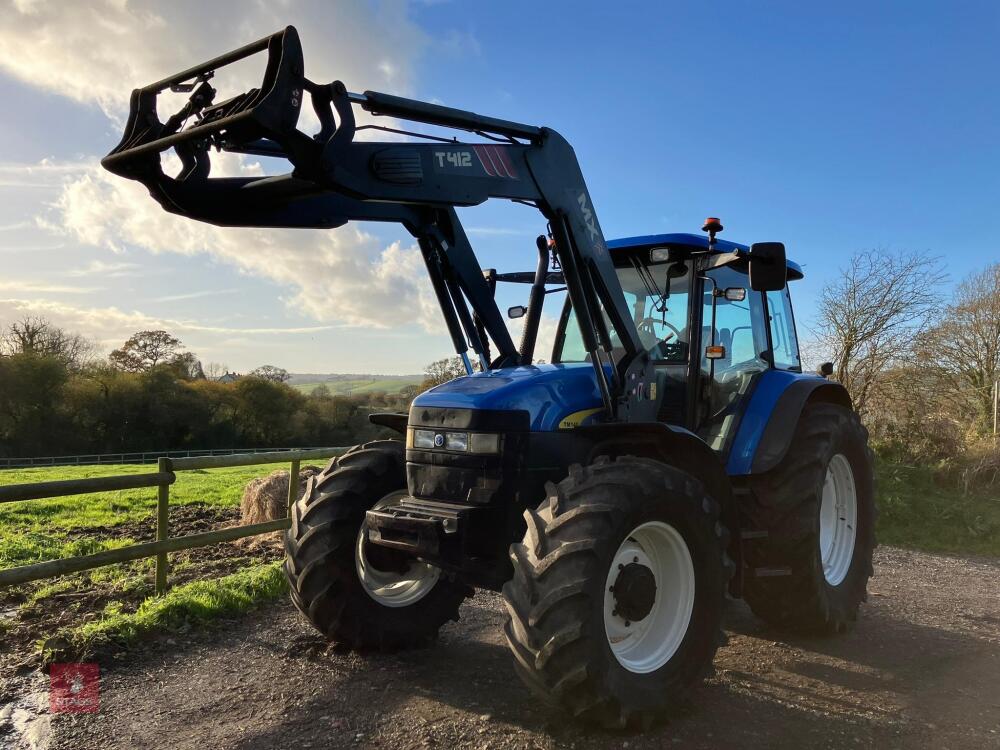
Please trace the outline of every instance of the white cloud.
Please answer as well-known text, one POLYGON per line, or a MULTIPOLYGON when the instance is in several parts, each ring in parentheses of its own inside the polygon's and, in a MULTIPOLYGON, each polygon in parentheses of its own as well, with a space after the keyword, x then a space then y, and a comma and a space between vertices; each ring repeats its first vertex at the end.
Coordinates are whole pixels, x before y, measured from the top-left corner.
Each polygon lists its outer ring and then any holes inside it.
MULTIPOLYGON (((539 325, 534 352, 534 359, 550 362, 559 319, 543 313, 539 321, 539 325)), ((525 318, 506 319, 506 323, 516 349, 520 347, 525 318)))
MULTIPOLYGON (((412 62, 427 42, 423 33, 408 17, 406 3, 401 0, 384 0, 374 5, 360 0, 302 0, 298 2, 247 2, 243 0, 171 0, 89 0, 83 3, 60 0, 0 0, 0 69, 21 80, 81 102, 95 103, 118 118, 126 111, 131 89, 154 81, 279 30, 289 24, 298 26, 306 58, 306 74, 317 83, 341 79, 350 87, 407 91, 412 85, 412 62)), ((264 66, 261 61, 233 67, 239 91, 258 84, 264 66)))
POLYGON ((186 334, 198 334, 200 338, 192 343, 195 349, 214 337, 222 337, 225 343, 232 344, 237 336, 280 336, 297 334, 308 335, 333 329, 331 325, 276 327, 241 327, 206 324, 198 321, 153 316, 137 311, 129 311, 114 307, 92 307, 69 304, 43 299, 0 299, 0 320, 15 320, 28 314, 43 317, 56 325, 81 334, 106 349, 118 346, 136 331, 164 329, 184 338, 186 334))
POLYGON ((196 292, 178 294, 162 296, 154 299, 155 302, 170 302, 204 298, 215 297, 222 295, 228 295, 240 293, 240 289, 224 289, 220 290, 208 290, 196 292))
MULTIPOLYGON (((440 315, 418 248, 395 243, 383 247, 373 235, 351 226, 336 230, 222 228, 178 217, 162 210, 140 184, 113 176, 94 165, 86 174, 66 182, 50 219, 50 227, 85 244, 123 252, 127 246, 137 246, 158 253, 211 256, 254 276, 269 279, 295 290, 287 305, 319 321, 385 328, 416 322, 429 331, 440 331, 440 315)), ((236 155, 219 154, 229 173, 255 173, 256 165, 245 166, 236 155)))
POLYGON ((7 292, 29 293, 80 294, 92 293, 102 289, 98 287, 83 287, 53 284, 23 280, 8 280, 0 280, 0 291, 7 292))
POLYGON ((141 275, 141 265, 133 262, 110 262, 99 260, 93 260, 84 267, 67 271, 65 276, 76 277, 99 276, 105 278, 116 278, 141 275))

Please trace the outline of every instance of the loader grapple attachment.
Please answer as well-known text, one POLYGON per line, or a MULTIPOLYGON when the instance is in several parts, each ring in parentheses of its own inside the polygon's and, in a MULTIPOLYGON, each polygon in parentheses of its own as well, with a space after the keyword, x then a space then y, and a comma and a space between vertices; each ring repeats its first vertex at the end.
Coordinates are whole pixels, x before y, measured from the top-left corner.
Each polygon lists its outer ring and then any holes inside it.
POLYGON ((158 154, 170 148, 175 147, 188 170, 195 165, 185 144, 204 142, 220 147, 232 144, 248 145, 258 141, 280 140, 296 127, 306 82, 303 75, 302 49, 295 28, 289 27, 282 31, 132 92, 129 115, 124 136, 118 146, 101 162, 104 167, 117 174, 129 176, 158 162, 158 154), (262 85, 223 102, 214 103, 215 91, 209 82, 220 68, 265 51, 268 57, 262 85), (180 110, 161 123, 157 109, 158 95, 168 89, 176 93, 191 93, 189 100, 180 110))

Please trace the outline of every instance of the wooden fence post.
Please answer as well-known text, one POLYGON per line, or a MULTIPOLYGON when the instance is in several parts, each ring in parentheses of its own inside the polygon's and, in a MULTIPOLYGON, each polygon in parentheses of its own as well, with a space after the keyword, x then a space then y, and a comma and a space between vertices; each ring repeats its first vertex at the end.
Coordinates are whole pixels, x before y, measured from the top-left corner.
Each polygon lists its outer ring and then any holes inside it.
POLYGON ((287 515, 291 518, 292 507, 297 500, 299 495, 298 490, 299 482, 300 460, 296 459, 291 461, 289 478, 289 482, 287 504, 287 515))
MULTIPOLYGON (((169 538, 169 484, 162 484, 158 486, 157 505, 156 541, 164 541, 169 538)), ((156 555, 155 582, 155 589, 157 595, 166 594, 167 586, 168 553, 162 552, 156 555)), ((159 457, 158 462, 158 473, 172 472, 172 460, 167 457, 159 457)))

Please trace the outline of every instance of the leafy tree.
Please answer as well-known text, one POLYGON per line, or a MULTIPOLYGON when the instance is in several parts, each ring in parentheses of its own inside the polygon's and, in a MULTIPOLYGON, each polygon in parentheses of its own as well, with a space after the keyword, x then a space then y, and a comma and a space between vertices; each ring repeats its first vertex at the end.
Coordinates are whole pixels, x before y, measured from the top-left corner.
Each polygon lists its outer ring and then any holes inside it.
POLYGON ((168 362, 156 366, 158 367, 167 367, 173 371, 179 379, 190 380, 206 379, 201 363, 193 353, 189 352, 182 352, 174 355, 168 362))
POLYGON ((0 443, 9 455, 53 455, 59 445, 59 439, 66 431, 66 410, 63 405, 63 390, 69 375, 65 362, 56 357, 22 352, 0 358, 0 443))
POLYGON ((126 372, 145 372, 160 364, 168 362, 177 355, 181 342, 176 338, 164 330, 154 330, 150 331, 141 331, 134 334, 126 341, 122 347, 111 352, 108 360, 117 368, 126 372))
POLYGON ((249 446, 260 446, 277 445, 288 438, 292 433, 291 425, 293 416, 305 399, 300 393, 282 383, 278 383, 256 377, 244 377, 234 383, 238 401, 237 424, 243 436, 250 441, 249 446))
POLYGON ((291 377, 287 370, 273 365, 264 365, 255 369, 248 374, 251 376, 261 378, 272 382, 281 383, 287 382, 291 377))
POLYGON ((421 390, 425 390, 462 376, 466 375, 464 363, 461 357, 456 356, 454 357, 438 360, 431 363, 425 367, 425 378, 421 385, 421 390))

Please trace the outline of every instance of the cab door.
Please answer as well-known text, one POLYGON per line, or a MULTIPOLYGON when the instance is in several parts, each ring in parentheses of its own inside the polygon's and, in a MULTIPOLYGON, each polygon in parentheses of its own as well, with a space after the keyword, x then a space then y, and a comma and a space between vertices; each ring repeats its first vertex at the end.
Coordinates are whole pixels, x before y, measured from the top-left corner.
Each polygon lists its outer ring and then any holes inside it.
POLYGON ((748 274, 737 267, 724 266, 707 272, 703 285, 702 325, 698 352, 701 359, 697 427, 696 432, 714 450, 725 454, 737 426, 741 407, 746 401, 757 378, 770 367, 770 357, 764 294, 751 291, 748 274), (743 289, 746 295, 742 301, 726 299, 725 289, 743 289), (706 356, 706 348, 713 345, 721 348, 721 357, 712 360, 706 356), (713 328, 713 305, 715 324, 713 328))

